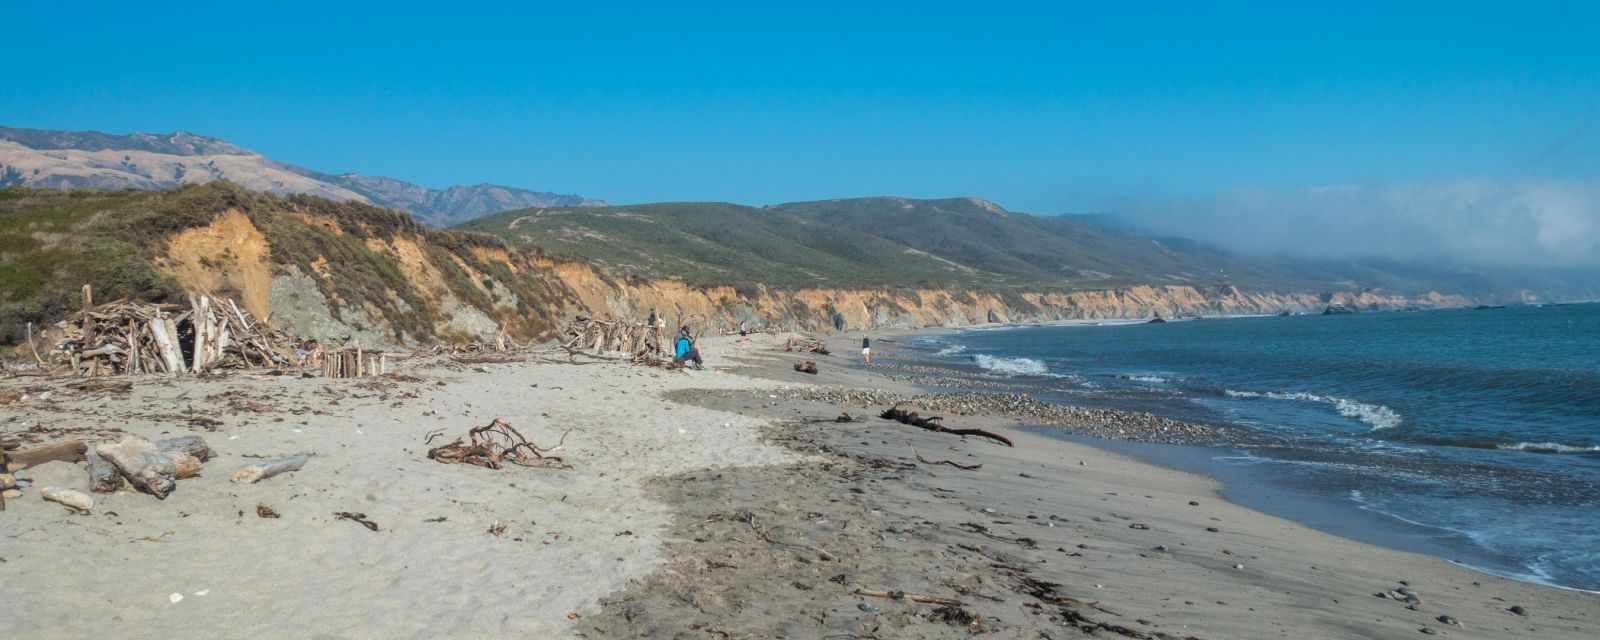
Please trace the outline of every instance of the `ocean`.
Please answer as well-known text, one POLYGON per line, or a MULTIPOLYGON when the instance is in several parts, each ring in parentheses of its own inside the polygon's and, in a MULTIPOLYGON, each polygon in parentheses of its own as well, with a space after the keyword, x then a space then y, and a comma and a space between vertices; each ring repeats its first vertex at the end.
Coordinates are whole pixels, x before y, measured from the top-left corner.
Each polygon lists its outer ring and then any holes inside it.
MULTIPOLYGON (((1260 317, 969 330, 918 338, 913 348, 927 359, 1004 378, 1045 400, 1146 411, 1185 420, 1231 426, 1251 434, 1248 446, 1229 443, 1199 447, 1102 442, 1094 443, 1162 464, 1213 475, 1223 481, 1228 499, 1347 537, 1442 557, 1496 575, 1562 587, 1600 591, 1600 303, 1322 316, 1260 317)), ((1058 429, 1040 432, 1073 439, 1058 429)))

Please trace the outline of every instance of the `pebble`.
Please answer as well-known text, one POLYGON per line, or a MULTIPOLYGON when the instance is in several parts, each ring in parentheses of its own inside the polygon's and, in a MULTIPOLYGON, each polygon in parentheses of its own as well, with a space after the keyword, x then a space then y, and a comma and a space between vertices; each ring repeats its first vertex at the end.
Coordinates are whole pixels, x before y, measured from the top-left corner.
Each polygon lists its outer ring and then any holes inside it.
POLYGON ((881 608, 876 605, 865 602, 857 604, 858 609, 869 614, 877 614, 881 613, 881 608))
POLYGON ((1440 615, 1435 619, 1439 622, 1443 624, 1455 626, 1461 626, 1461 623, 1456 619, 1448 615, 1440 615))
POLYGON ((1233 568, 1237 570, 1241 570, 1245 568, 1243 564, 1235 564, 1234 563, 1233 568))
POLYGON ((1509 612, 1520 616, 1527 616, 1528 614, 1526 608, 1520 605, 1514 605, 1508 609, 1509 612))
POLYGON ((1055 404, 1042 401, 1021 393, 979 393, 971 392, 924 394, 910 396, 874 389, 817 388, 781 388, 775 395, 792 400, 803 400, 861 407, 891 406, 899 404, 915 404, 921 411, 951 416, 996 415, 1022 419, 1034 425, 1067 427, 1076 432, 1095 436, 1158 443, 1192 443, 1217 441, 1223 432, 1214 427, 1193 424, 1142 412, 1055 404))

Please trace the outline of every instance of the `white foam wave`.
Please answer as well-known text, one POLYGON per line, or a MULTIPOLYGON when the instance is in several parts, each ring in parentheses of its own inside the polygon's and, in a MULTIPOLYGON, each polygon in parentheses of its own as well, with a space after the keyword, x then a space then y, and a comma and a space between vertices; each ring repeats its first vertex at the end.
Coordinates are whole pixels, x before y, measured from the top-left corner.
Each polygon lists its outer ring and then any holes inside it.
POLYGON ((936 356, 946 357, 960 354, 966 351, 967 347, 965 345, 956 344, 945 347, 936 352, 936 356))
POLYGON ((1160 376, 1150 375, 1128 375, 1123 377, 1128 380, 1137 382, 1154 383, 1167 383, 1168 379, 1160 376))
POLYGON ((1230 397, 1249 398, 1264 398, 1280 400, 1292 400, 1318 402, 1332 405, 1340 415, 1358 420, 1369 425, 1373 431, 1398 427, 1402 422, 1402 416, 1392 409, 1382 405, 1364 403, 1350 399, 1302 392, 1263 392, 1224 390, 1225 395, 1230 397))
POLYGON ((1040 361, 1027 358, 1015 358, 997 357, 984 354, 973 355, 974 362, 981 368, 990 371, 1007 375, 1044 375, 1048 373, 1048 368, 1040 361))
POLYGON ((1592 446, 1588 447, 1567 445, 1553 442, 1534 443, 1530 442, 1517 442, 1519 443, 1497 445, 1498 449, 1545 453, 1583 453, 1600 452, 1600 446, 1592 446))

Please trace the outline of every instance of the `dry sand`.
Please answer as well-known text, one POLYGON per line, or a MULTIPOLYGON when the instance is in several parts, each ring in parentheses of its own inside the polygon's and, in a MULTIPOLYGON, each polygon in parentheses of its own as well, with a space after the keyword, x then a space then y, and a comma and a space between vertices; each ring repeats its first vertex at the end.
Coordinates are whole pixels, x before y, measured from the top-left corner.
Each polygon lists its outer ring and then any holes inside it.
MULTIPOLYGON (((163 502, 134 492, 97 496, 93 514, 72 515, 29 490, 0 513, 0 603, 9 637, 241 637, 262 634, 324 638, 661 637, 928 637, 1069 638, 1092 626, 1100 636, 1234 638, 1405 638, 1429 630, 1448 637, 1595 637, 1600 597, 1487 577, 1437 559, 1358 544, 1229 504, 1210 480, 1016 430, 998 418, 962 420, 1010 435, 1016 448, 928 432, 886 421, 826 422, 840 407, 776 398, 775 384, 910 388, 843 366, 860 351, 842 336, 817 377, 791 371, 795 355, 773 353, 771 335, 747 342, 717 337, 703 344, 710 363, 737 370, 675 373, 619 365, 493 365, 415 370, 422 380, 355 384, 284 378, 140 383, 129 397, 57 392, 51 400, 0 407, 0 432, 13 433, 36 425, 117 427, 152 438, 196 432, 171 414, 208 413, 224 423, 205 435, 220 456, 163 502), (437 428, 454 435, 499 416, 544 445, 571 429, 562 452, 574 469, 487 469, 430 462, 422 439, 437 428), (299 452, 316 453, 304 470, 251 485, 233 485, 226 475, 252 458, 299 452), (962 601, 953 608, 853 595, 856 588, 933 594, 962 601), (1422 601, 1416 608, 1372 594, 1398 589, 1403 579, 1422 601), (332 515, 359 511, 381 526, 376 533, 332 515), (916 462, 923 458, 983 466, 973 471, 916 462), (261 502, 282 514, 277 520, 256 517, 261 502)), ((56 463, 18 475, 86 484, 81 467, 56 463)))

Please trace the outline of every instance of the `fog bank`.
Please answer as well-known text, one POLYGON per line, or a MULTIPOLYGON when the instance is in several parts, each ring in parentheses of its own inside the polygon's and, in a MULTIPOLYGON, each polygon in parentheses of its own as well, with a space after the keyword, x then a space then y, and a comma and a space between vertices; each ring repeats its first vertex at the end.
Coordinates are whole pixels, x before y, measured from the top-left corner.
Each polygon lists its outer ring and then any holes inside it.
POLYGON ((1201 201, 1123 204, 1115 213, 1121 218, 1154 231, 1197 239, 1249 254, 1286 254, 1319 258, 1382 257, 1406 260, 1435 260, 1487 266, 1576 267, 1600 266, 1600 185, 1573 181, 1458 179, 1445 181, 1324 186, 1286 190, 1242 189, 1201 201))

